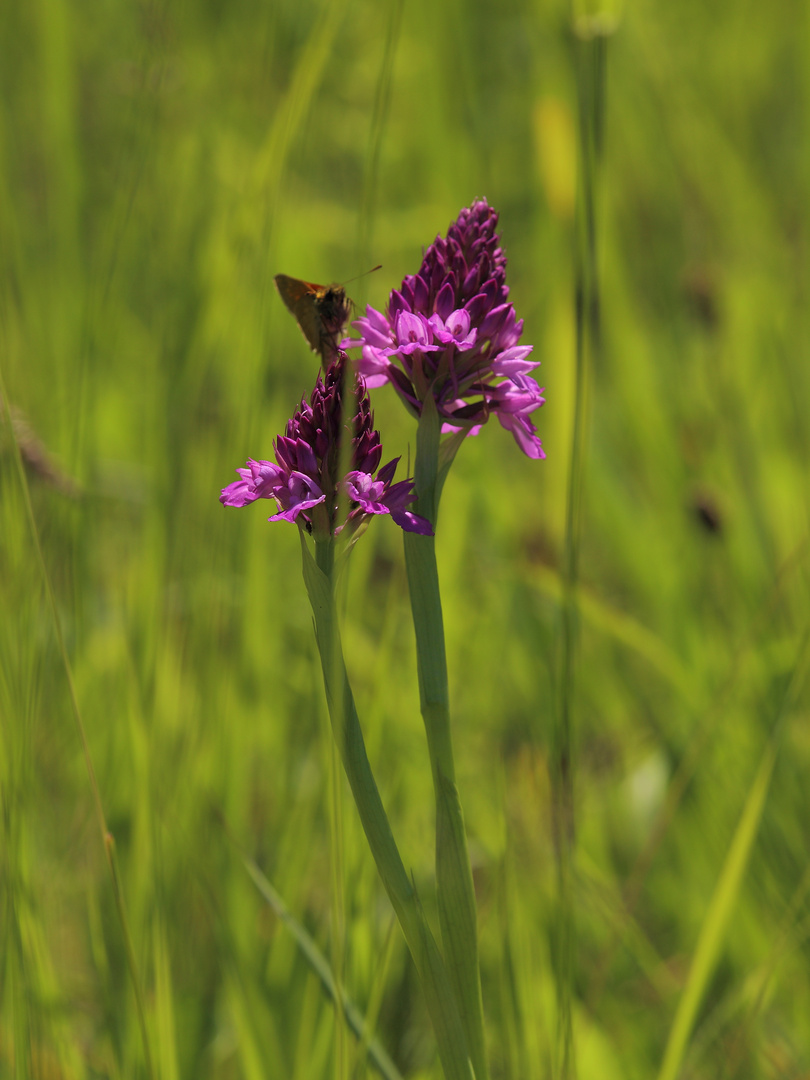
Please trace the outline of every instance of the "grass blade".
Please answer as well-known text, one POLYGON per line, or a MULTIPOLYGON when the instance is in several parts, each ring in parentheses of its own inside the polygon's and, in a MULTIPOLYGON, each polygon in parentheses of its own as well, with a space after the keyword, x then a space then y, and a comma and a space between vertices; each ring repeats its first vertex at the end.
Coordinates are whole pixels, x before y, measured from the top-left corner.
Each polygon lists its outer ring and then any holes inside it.
POLYGON ((670 1032, 658 1080, 675 1080, 679 1073, 701 1001, 716 965, 762 817, 786 716, 804 678, 808 654, 808 637, 804 638, 796 665, 775 726, 750 789, 715 890, 705 917, 687 980, 670 1032))
POLYGON ((368 1057, 384 1080, 402 1080, 401 1074, 375 1035, 368 1029, 362 1014, 343 988, 336 985, 329 963, 309 933, 291 913, 278 893, 254 861, 243 855, 242 860, 244 866, 259 892, 296 941, 299 950, 318 979, 325 993, 340 1009, 349 1027, 367 1049, 368 1057))

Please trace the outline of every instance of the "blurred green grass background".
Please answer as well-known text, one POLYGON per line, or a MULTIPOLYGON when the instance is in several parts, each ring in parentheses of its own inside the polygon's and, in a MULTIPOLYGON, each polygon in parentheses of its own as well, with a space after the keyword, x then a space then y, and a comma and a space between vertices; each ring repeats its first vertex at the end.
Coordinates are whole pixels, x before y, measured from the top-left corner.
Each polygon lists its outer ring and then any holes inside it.
MULTIPOLYGON (((216 497, 248 455, 263 458, 318 367, 271 285, 274 273, 341 282, 381 261, 383 270, 348 287, 356 302, 378 306, 463 206, 484 195, 499 211, 512 295, 549 399, 538 420, 549 460, 529 462, 495 423, 465 446, 446 486, 438 545, 460 777, 480 905, 484 997, 494 1077, 550 1077, 555 1046, 555 870, 549 796, 558 663, 562 558, 574 398, 574 270, 578 103, 571 14, 561 3, 288 3, 97 3, 37 0, 0 7, 0 369, 19 437, 82 490, 29 467, 26 480, 121 876, 156 1076, 295 1079, 375 1075, 356 1042, 336 1051, 334 1011, 285 928, 257 893, 221 820, 328 954, 331 918, 329 740, 295 528, 267 524, 263 511, 224 512, 216 497)), ((579 1076, 603 1080, 659 1076, 677 1016, 688 1016, 676 1073, 686 1078, 810 1076, 810 852, 808 696, 802 680, 802 646, 808 627, 808 121, 810 14, 803 3, 629 4, 607 44, 606 138, 598 202, 603 343, 589 380, 575 712, 574 1034, 579 1076), (773 751, 776 761, 758 811, 756 782, 773 751)), ((0 428, 0 973, 0 1077, 142 1077, 146 1068, 124 943, 6 416, 0 428)), ((407 864, 431 910, 432 807, 400 540, 390 522, 378 521, 357 547, 346 591, 345 645, 373 765, 407 864)), ((437 1077, 434 1045, 414 977, 344 788, 345 985, 405 1077, 437 1077)), ((388 455, 413 453, 414 427, 388 391, 373 396, 388 455)))

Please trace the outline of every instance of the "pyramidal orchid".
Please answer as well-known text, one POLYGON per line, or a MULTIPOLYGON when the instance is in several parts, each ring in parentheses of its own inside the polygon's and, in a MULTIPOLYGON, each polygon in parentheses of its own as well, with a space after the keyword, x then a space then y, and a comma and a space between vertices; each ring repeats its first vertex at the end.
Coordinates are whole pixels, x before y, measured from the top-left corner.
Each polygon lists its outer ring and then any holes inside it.
POLYGON ((546 457, 529 415, 545 403, 540 386, 528 373, 540 364, 529 359, 533 346, 519 345, 523 323, 517 319, 505 281, 506 260, 495 231, 499 215, 483 199, 464 209, 450 226, 446 237, 437 237, 427 250, 418 274, 406 277, 399 288, 391 292, 386 314, 367 306, 366 315, 353 322, 361 337, 343 343, 347 346, 363 346, 358 368, 371 388, 391 383, 410 411, 419 418, 426 398, 432 396, 444 432, 463 430, 474 436, 493 413, 527 456, 536 459, 546 457))
POLYGON ((406 508, 416 499, 411 479, 392 483, 399 458, 379 468, 382 446, 363 378, 350 373, 345 352, 339 352, 323 377, 319 374, 308 404, 305 398, 274 444, 276 462, 249 459, 244 467, 236 470, 240 478, 223 489, 219 500, 224 506, 243 507, 261 498, 274 499, 278 509, 269 519, 295 522, 320 541, 341 534, 352 535, 374 515, 387 514, 404 530, 425 534, 433 533, 429 522, 406 508), (338 472, 347 462, 350 469, 341 477, 338 472), (347 436, 352 441, 347 453, 343 444, 347 436))
POLYGON ((356 374, 342 350, 328 356, 328 366, 274 443, 275 461, 251 459, 219 496, 223 505, 242 507, 265 497, 276 504, 270 521, 287 520, 299 525, 305 584, 312 610, 332 730, 369 846, 414 960, 432 1020, 445 1076, 450 1080, 489 1080, 478 947, 476 898, 454 757, 447 661, 434 533, 442 489, 458 448, 494 414, 530 459, 546 457, 531 416, 545 401, 531 373, 540 363, 531 358, 532 346, 520 344, 523 323, 516 316, 505 281, 506 261, 497 233, 498 214, 482 199, 467 209, 427 248, 418 274, 406 277, 390 294, 385 314, 370 307, 354 325, 360 337, 340 345, 363 347, 356 374), (340 624, 334 594, 337 570, 335 538, 351 540, 374 515, 389 514, 404 531, 405 559, 416 643, 420 708, 425 726, 435 798, 435 883, 441 946, 435 940, 396 844, 372 773, 342 651, 340 624), (391 383, 417 421, 414 480, 394 481, 397 459, 381 467, 382 449, 366 390, 391 383))

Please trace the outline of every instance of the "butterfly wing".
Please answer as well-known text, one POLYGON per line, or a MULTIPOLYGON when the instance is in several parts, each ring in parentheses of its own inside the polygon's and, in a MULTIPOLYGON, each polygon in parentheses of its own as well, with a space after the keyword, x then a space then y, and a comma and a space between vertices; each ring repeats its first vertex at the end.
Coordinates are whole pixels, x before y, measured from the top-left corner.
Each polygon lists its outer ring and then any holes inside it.
POLYGON ((324 287, 278 273, 274 280, 282 300, 293 315, 313 351, 320 352, 321 344, 321 322, 318 310, 317 301, 324 287))

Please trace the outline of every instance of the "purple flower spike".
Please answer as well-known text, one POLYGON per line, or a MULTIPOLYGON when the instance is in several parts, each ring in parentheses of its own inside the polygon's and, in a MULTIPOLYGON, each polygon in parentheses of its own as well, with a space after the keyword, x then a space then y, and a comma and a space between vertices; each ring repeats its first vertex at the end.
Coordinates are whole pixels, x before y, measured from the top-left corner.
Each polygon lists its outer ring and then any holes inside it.
POLYGON ((339 351, 322 380, 320 373, 308 405, 305 399, 274 444, 276 462, 249 459, 245 467, 236 470, 240 478, 221 491, 220 502, 227 506, 243 507, 260 498, 274 499, 279 511, 269 521, 286 520, 296 523, 321 540, 343 532, 350 536, 373 515, 389 514, 402 529, 427 535, 433 532, 430 522, 405 508, 416 499, 411 479, 392 484, 398 458, 378 470, 382 449, 364 380, 356 375, 353 386, 348 387, 347 356, 339 351), (342 440, 349 436, 352 442, 347 457, 352 469, 340 478, 342 440))
POLYGON ((504 427, 511 431, 521 450, 533 459, 545 456, 528 414, 544 403, 538 384, 526 374, 540 364, 528 359, 533 347, 518 345, 523 323, 517 319, 505 283, 506 259, 498 243, 497 214, 484 199, 463 210, 444 238, 438 236, 425 254, 419 273, 405 278, 400 288, 390 294, 387 315, 370 308, 353 325, 361 337, 343 344, 363 347, 358 369, 371 388, 390 382, 413 414, 420 417, 425 397, 433 396, 444 431, 464 429, 473 436, 494 412, 504 427))

